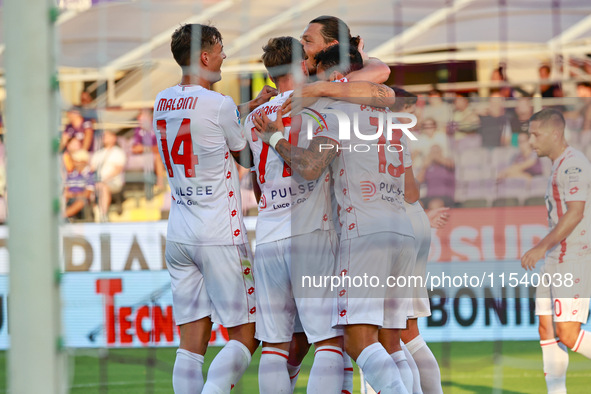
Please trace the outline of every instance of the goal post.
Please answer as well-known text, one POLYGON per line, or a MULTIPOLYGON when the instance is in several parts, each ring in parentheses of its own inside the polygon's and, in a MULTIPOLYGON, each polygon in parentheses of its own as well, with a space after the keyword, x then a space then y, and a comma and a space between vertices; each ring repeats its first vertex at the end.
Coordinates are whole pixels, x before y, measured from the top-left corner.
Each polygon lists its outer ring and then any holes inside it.
POLYGON ((6 112, 6 138, 9 242, 10 264, 9 332, 10 338, 8 377, 9 393, 65 393, 65 355, 61 333, 60 284, 58 230, 60 207, 56 138, 59 134, 59 108, 56 66, 56 41, 54 25, 58 15, 54 0, 8 0, 3 2, 3 24, 6 49, 4 55, 7 97, 6 112))

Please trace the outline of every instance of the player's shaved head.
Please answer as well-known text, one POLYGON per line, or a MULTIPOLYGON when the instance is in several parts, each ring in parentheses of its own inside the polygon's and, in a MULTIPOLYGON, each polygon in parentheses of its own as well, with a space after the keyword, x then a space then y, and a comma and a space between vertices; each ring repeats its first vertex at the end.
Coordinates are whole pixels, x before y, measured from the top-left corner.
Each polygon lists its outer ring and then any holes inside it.
POLYGON ((348 59, 341 59, 341 52, 343 49, 341 44, 336 44, 325 49, 316 54, 315 59, 317 66, 317 68, 323 70, 326 75, 333 71, 337 71, 344 75, 363 68, 363 59, 357 48, 352 46, 348 46, 348 50, 344 51, 348 59))
POLYGON ((552 108, 546 108, 536 113, 530 118, 530 122, 539 122, 542 128, 548 130, 557 130, 562 133, 564 133, 565 125, 565 120, 563 114, 559 110, 552 108))
POLYGON ((271 38, 263 48, 262 60, 269 74, 273 78, 283 77, 291 72, 291 65, 292 61, 297 60, 301 61, 304 57, 304 52, 302 44, 296 39, 292 37, 284 36, 281 37, 271 38))
POLYGON ((199 48, 202 51, 208 51, 212 49, 216 43, 222 44, 222 37, 217 28, 208 25, 194 24, 186 24, 181 26, 173 33, 171 43, 171 50, 176 61, 182 68, 190 65, 192 52, 199 48), (194 40, 201 42, 193 42, 194 40))

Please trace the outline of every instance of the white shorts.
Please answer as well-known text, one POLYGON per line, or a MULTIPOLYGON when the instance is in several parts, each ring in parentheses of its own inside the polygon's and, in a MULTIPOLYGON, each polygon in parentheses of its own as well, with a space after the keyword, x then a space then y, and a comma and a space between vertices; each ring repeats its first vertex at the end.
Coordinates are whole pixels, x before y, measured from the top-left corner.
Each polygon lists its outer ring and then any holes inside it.
POLYGON ((315 231, 315 232, 268 243, 259 244, 256 249, 255 264, 255 280, 257 284, 257 308, 258 312, 255 338, 270 343, 281 343, 290 342, 295 328, 295 322, 298 315, 309 342, 313 343, 342 335, 342 331, 332 327, 333 295, 328 287, 310 288, 302 286, 302 276, 334 276, 337 242, 336 233, 332 231, 315 231))
POLYGON ((199 246, 167 241, 165 255, 166 263, 171 279, 174 318, 178 326, 210 316, 213 322, 229 327, 255 322, 256 307, 250 249, 248 244, 220 246, 199 246))
MULTIPOLYGON (((407 208, 407 213, 411 221, 415 237, 415 249, 417 253, 416 260, 412 276, 419 276, 424 279, 426 276, 426 268, 430 249, 431 239, 431 228, 429 220, 425 212, 417 201, 418 208, 413 204, 406 204, 407 208)), ((413 289, 413 294, 411 307, 409 310, 409 318, 427 317, 431 315, 430 305, 427 287, 415 286, 413 289)))
POLYGON ((411 286, 401 287, 392 286, 388 283, 392 277, 407 277, 412 274, 416 256, 413 237, 390 232, 382 232, 341 241, 338 258, 339 268, 339 275, 345 275, 343 286, 339 287, 335 304, 336 308, 333 324, 337 326, 360 324, 368 324, 390 329, 405 329, 412 290, 411 286))
POLYGON ((537 315, 553 315, 554 322, 575 322, 586 323, 588 318, 591 293, 591 285, 589 269, 588 265, 591 263, 588 257, 587 261, 565 261, 562 263, 548 259, 540 269, 540 279, 546 276, 549 280, 550 286, 539 285, 536 290, 535 310, 537 315), (568 280, 569 276, 572 275, 572 281, 568 280))

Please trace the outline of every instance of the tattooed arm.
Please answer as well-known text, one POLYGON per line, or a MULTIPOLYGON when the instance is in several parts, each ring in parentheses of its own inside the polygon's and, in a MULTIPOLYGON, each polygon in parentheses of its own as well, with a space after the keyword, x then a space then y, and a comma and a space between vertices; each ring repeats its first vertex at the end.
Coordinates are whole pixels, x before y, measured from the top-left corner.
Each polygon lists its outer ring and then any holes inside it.
MULTIPOLYGON (((280 139, 275 145, 274 149, 294 171, 307 180, 314 180, 319 178, 337 154, 337 145, 335 141, 327 137, 318 136, 312 139, 307 149, 291 145, 285 138, 280 139)), ((284 133, 284 128, 282 122, 282 111, 280 108, 277 113, 277 120, 271 122, 267 116, 263 113, 261 115, 255 114, 253 118, 254 123, 257 128, 255 132, 264 142, 268 144, 271 136, 277 132, 284 133)))
POLYGON ((395 95, 393 90, 387 86, 373 82, 361 81, 338 83, 323 81, 319 81, 313 83, 304 85, 300 90, 296 91, 294 95, 299 97, 310 98, 329 97, 336 98, 356 104, 377 107, 390 107, 394 105, 395 99, 395 95))

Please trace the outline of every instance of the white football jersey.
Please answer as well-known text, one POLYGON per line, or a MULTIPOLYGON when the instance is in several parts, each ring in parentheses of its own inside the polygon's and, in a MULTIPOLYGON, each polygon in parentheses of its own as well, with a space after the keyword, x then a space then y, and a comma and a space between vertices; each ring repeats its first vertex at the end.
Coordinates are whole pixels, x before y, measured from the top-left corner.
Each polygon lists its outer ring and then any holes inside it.
MULTIPOLYGON (((256 235, 257 243, 271 242, 297 235, 310 233, 316 230, 328 230, 333 228, 330 200, 330 175, 328 169, 316 180, 308 181, 292 170, 276 151, 256 136, 252 119, 254 113, 265 113, 271 121, 276 119, 276 112, 290 95, 291 91, 282 93, 272 100, 258 107, 247 117, 244 125, 246 137, 252 151, 254 160, 254 167, 261 192, 256 229, 256 235)), ((283 120, 285 137, 292 145, 304 148, 308 148, 309 142, 306 134, 306 130, 302 130, 302 117, 307 117, 308 110, 292 118, 284 115, 283 120)), ((326 136, 333 139, 338 138, 325 128, 317 136, 326 136)))
POLYGON ((548 211, 548 216, 550 231, 554 228, 567 210, 566 202, 585 201, 584 217, 571 233, 563 240, 548 252, 547 257, 553 261, 561 263, 566 260, 572 260, 582 256, 591 254, 591 165, 588 159, 580 152, 569 146, 561 156, 554 160, 545 198, 548 211))
MULTIPOLYGON (((391 141, 386 141, 386 115, 389 111, 385 109, 347 103, 340 101, 328 107, 347 113, 351 122, 350 139, 340 139, 340 153, 333 162, 334 191, 339 207, 340 221, 342 225, 341 232, 341 239, 348 239, 379 232, 394 232, 414 237, 410 221, 405 211, 404 200, 404 178, 405 166, 404 153, 407 143, 402 131, 398 129, 393 130, 391 141), (354 113, 358 113, 358 129, 360 133, 367 136, 376 134, 380 124, 384 127, 382 135, 378 140, 362 140, 354 132, 354 113), (379 122, 381 116, 383 123, 379 122)), ((336 115, 327 115, 326 120, 329 129, 338 129, 336 115)))
POLYGON ((164 90, 158 94, 154 107, 154 128, 158 141, 158 147, 167 172, 172 195, 167 234, 167 240, 194 245, 236 245, 246 243, 247 239, 242 217, 238 170, 230 151, 240 151, 247 145, 243 135, 238 110, 231 98, 196 85, 178 85, 164 90))

